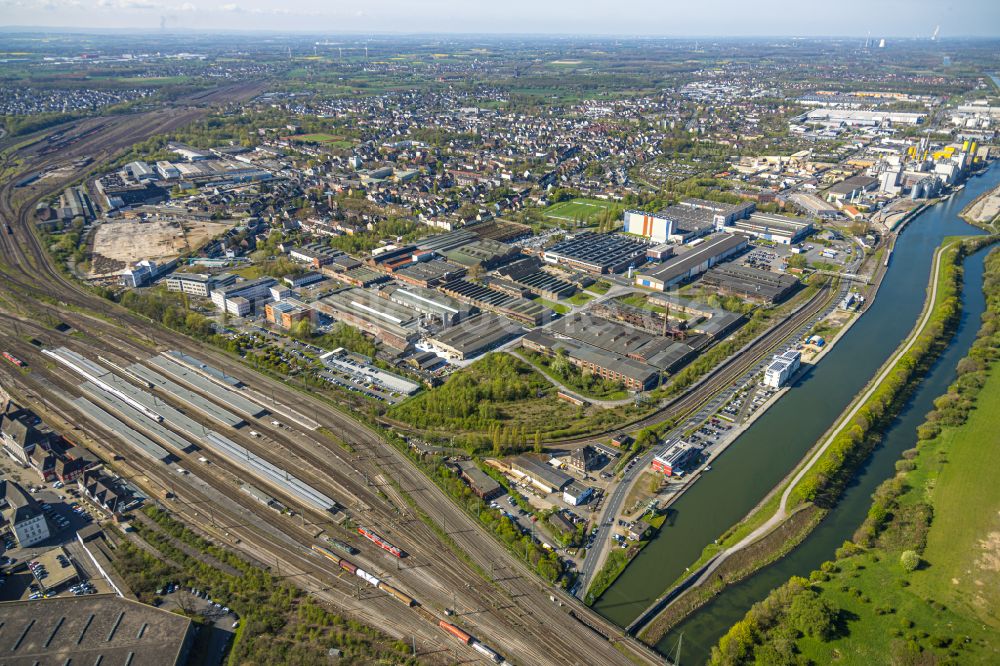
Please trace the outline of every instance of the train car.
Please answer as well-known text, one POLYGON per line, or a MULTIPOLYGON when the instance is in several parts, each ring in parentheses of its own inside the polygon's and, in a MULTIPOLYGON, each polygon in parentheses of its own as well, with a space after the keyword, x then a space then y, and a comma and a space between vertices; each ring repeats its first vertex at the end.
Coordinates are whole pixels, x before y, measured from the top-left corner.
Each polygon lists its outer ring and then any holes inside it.
POLYGON ((2 355, 7 360, 11 363, 19 367, 24 367, 25 363, 18 358, 9 353, 5 351, 2 355))
POLYGON ((340 565, 341 559, 335 554, 329 550, 325 548, 315 545, 311 546, 313 551, 322 556, 334 562, 335 564, 340 565))
POLYGON ((358 567, 355 572, 355 576, 356 575, 364 580, 373 586, 378 587, 380 583, 380 579, 358 567))
POLYGON ((495 651, 477 640, 472 643, 472 647, 477 651, 495 663, 500 663, 502 660, 501 656, 495 651))
POLYGON ((359 527, 358 530, 360 534, 396 557, 400 558, 404 556, 403 551, 396 546, 382 538, 382 537, 370 529, 363 527, 359 527))
POLYGON ((356 574, 357 570, 357 566, 345 559, 340 559, 339 566, 346 571, 352 574, 356 574))
POLYGON ((443 629, 454 636, 459 640, 465 644, 469 644, 472 640, 471 636, 457 627, 441 619, 438 623, 439 627, 443 629))
POLYGON ((352 546, 340 540, 330 537, 326 537, 325 540, 333 546, 337 550, 349 555, 353 555, 358 553, 358 550, 352 546))
POLYGON ((380 589, 396 598, 407 606, 410 607, 414 606, 416 602, 413 598, 394 587, 384 582, 380 582, 377 586, 380 589))

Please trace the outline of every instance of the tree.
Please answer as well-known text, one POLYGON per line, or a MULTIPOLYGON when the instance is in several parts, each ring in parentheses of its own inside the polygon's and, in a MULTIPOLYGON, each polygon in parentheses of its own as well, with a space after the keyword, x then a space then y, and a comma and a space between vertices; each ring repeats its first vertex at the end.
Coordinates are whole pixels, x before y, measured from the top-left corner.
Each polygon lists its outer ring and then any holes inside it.
POLYGON ((537 429, 534 435, 534 440, 533 451, 539 454, 543 452, 543 448, 540 433, 537 429))
POLYGON ((917 569, 920 563, 920 557, 914 550, 905 550, 900 557, 900 563, 904 570, 908 572, 911 572, 917 569))
POLYGON ((830 639, 833 635, 837 613, 836 609, 816 593, 811 591, 803 591, 792 600, 787 612, 787 616, 793 627, 805 635, 815 637, 825 641, 830 639))

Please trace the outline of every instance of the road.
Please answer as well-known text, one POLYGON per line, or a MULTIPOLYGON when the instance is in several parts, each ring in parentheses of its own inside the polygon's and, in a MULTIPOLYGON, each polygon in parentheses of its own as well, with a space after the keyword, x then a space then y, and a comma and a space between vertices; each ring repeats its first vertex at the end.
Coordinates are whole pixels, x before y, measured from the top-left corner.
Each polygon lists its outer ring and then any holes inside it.
MULTIPOLYGON (((703 383, 686 396, 695 396, 696 403, 687 402, 689 416, 679 425, 666 434, 664 439, 678 437, 695 425, 704 421, 729 401, 735 391, 763 368, 773 354, 781 353, 790 347, 790 341, 797 340, 834 309, 848 288, 845 281, 838 291, 820 291, 783 322, 747 345, 704 379, 703 383), (726 368, 738 370, 724 372, 726 368)), ((655 447, 638 458, 623 474, 621 480, 607 498, 594 542, 580 571, 579 583, 574 592, 580 598, 584 597, 595 573, 603 566, 613 526, 632 487, 659 451, 659 447, 655 447)), ((659 415, 651 424, 664 420, 659 415)))
MULTIPOLYGON (((361 452, 360 458, 347 462, 336 445, 321 441, 299 441, 262 423, 254 428, 266 433, 275 450, 268 452, 247 437, 240 442, 269 456, 280 450, 304 462, 302 474, 350 505, 352 495, 361 516, 367 511, 355 498, 367 505, 374 525, 413 552, 415 566, 391 575, 405 581, 407 590, 442 607, 459 598, 462 624, 496 648, 520 662, 545 664, 586 663, 594 657, 604 663, 628 663, 626 657, 609 641, 550 602, 550 594, 643 662, 655 662, 656 655, 563 593, 543 584, 476 522, 432 483, 401 453, 368 428, 335 409, 280 382, 258 375, 237 361, 98 298, 58 272, 30 229, 34 202, 65 185, 65 180, 51 179, 42 186, 15 190, 10 182, 0 185, 0 215, 14 227, 14 234, 0 236, 2 308, 5 314, 3 343, 30 359, 33 369, 29 376, 5 374, 7 381, 24 386, 42 408, 49 406, 69 429, 80 420, 65 403, 76 387, 50 369, 23 336, 28 333, 48 344, 60 337, 38 321, 53 320, 69 323, 80 335, 59 340, 91 358, 107 354, 122 362, 139 360, 165 348, 177 348, 202 358, 285 404, 294 404, 361 452), (429 527, 413 516, 405 499, 387 479, 391 475, 436 525, 448 525, 449 537, 489 576, 484 580, 429 527), (395 519, 388 512, 404 514, 395 519)), ((186 521, 231 546, 295 574, 297 582, 343 611, 396 636, 416 636, 423 649, 440 650, 442 632, 411 611, 401 612, 378 596, 360 606, 303 548, 312 542, 310 528, 281 523, 234 492, 219 497, 220 480, 239 475, 239 471, 218 463, 218 471, 201 469, 193 459, 185 463, 194 473, 183 479, 166 468, 151 466, 120 448, 138 483, 156 488, 176 488, 182 500, 174 507, 186 521)), ((142 116, 83 121, 66 130, 83 136, 60 152, 38 155, 29 150, 19 155, 25 160, 24 174, 88 154, 104 160, 136 141, 190 121, 206 109, 193 109, 187 113, 151 112, 142 116), (102 122, 100 140, 83 133, 102 122)), ((392 571, 375 558, 375 571, 392 571)), ((461 648, 460 659, 476 655, 461 648)), ((93 438, 93 445, 99 452, 102 445, 93 438)))
POLYGON ((888 376, 892 373, 898 360, 912 348, 927 325, 933 313, 933 305, 936 300, 941 263, 941 258, 945 250, 955 245, 957 241, 935 251, 934 270, 930 283, 930 292, 925 310, 906 343, 888 360, 879 374, 874 378, 865 392, 857 398, 846 415, 842 416, 838 424, 827 436, 806 463, 793 477, 782 494, 778 508, 769 519, 739 542, 721 552, 690 587, 696 587, 704 583, 723 562, 734 554, 744 549, 772 531, 788 518, 788 502, 796 486, 818 462, 840 434, 851 425, 855 417, 888 376))

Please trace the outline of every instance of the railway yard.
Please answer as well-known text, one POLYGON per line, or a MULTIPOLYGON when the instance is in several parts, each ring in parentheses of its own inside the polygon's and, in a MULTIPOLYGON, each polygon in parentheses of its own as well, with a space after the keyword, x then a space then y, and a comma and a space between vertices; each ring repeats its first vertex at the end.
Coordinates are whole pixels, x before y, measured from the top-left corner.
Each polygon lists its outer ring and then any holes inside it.
MULTIPOLYGON (((67 184, 54 178, 27 188, 14 188, 15 176, 0 187, 0 214, 11 223, 13 233, 0 235, 3 313, 0 317, 0 345, 27 365, 26 370, 7 363, 0 370, 0 383, 55 428, 70 431, 117 472, 151 494, 187 524, 220 543, 286 576, 333 608, 396 637, 414 640, 422 659, 442 663, 480 659, 540 664, 655 662, 655 654, 563 592, 546 587, 376 432, 321 402, 103 300, 66 279, 54 266, 29 227, 29 215, 39 198, 67 184), (359 551, 349 563, 371 577, 367 579, 315 549, 327 537, 348 542, 359 551), (264 488, 291 510, 280 514, 240 490, 246 484, 264 488), (193 358, 232 378, 238 389, 183 361, 193 358), (399 557, 356 530, 361 524, 407 556, 399 557)), ((204 105, 247 94, 243 85, 193 101, 183 109, 82 121, 60 131, 60 149, 45 151, 45 132, 19 149, 7 143, 6 168, 18 163, 19 173, 39 172, 87 155, 103 161, 138 140, 190 121, 204 111, 204 105)))

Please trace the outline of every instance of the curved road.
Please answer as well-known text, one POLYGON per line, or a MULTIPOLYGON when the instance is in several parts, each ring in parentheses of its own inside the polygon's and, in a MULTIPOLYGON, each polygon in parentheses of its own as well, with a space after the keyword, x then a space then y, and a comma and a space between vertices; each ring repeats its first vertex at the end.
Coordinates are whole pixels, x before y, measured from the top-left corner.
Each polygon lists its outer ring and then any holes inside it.
POLYGON ((798 471, 782 494, 779 506, 774 515, 735 545, 720 552, 688 589, 697 587, 704 583, 726 559, 749 546, 772 531, 788 517, 788 501, 795 487, 817 463, 839 435, 852 423, 854 418, 887 377, 894 369, 899 359, 911 349, 926 327, 933 312, 937 294, 942 254, 959 241, 953 242, 937 250, 934 259, 934 270, 930 284, 930 295, 923 315, 912 333, 907 343, 896 352, 869 386, 838 425, 827 437, 804 466, 798 471))

